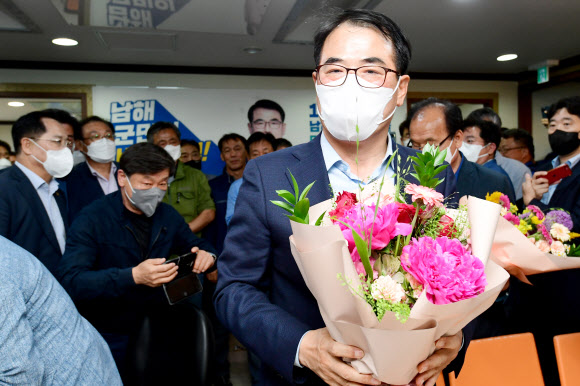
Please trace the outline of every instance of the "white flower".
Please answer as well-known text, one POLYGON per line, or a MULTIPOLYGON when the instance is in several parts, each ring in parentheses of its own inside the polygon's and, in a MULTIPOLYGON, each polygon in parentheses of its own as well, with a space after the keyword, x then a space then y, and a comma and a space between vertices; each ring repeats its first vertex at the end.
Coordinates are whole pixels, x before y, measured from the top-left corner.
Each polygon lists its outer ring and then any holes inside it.
POLYGON ((550 232, 551 236, 563 242, 565 242, 570 240, 570 234, 569 236, 570 231, 568 228, 563 225, 558 223, 554 223, 551 227, 550 232))
POLYGON ((405 293, 402 286, 394 280, 389 276, 380 276, 371 284, 371 294, 374 299, 385 299, 391 302, 396 303, 400 303, 405 297, 405 293))

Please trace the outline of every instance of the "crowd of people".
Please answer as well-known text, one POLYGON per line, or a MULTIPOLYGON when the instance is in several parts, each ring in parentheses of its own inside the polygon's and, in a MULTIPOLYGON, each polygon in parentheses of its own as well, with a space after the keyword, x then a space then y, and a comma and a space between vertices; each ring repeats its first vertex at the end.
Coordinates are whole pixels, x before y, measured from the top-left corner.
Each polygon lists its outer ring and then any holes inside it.
MULTIPOLYGON (((175 279, 179 266, 166 260, 190 252, 198 254, 191 269, 203 283, 203 292, 180 302, 176 307, 202 309, 211 321, 215 347, 211 364, 211 385, 231 385, 228 357, 230 332, 247 347, 253 384, 330 383, 380 384, 369 375, 356 373, 342 358, 361 358, 363 350, 334 341, 325 328, 315 300, 309 292, 291 254, 288 239, 292 231, 286 217, 269 205, 278 190, 291 185, 290 172, 302 187, 319 180, 309 194, 311 205, 326 200, 338 192, 368 185, 382 176, 391 154, 397 149, 402 162, 429 143, 447 150, 445 160, 450 166, 442 191, 447 195, 484 197, 500 191, 520 207, 531 204, 543 209, 558 207, 571 212, 575 232, 580 232, 580 96, 557 100, 549 111, 547 137, 553 152, 546 160, 535 160, 534 140, 528 130, 503 128, 500 116, 490 108, 481 108, 464 117, 457 104, 431 97, 412 105, 400 129, 399 145, 389 130, 392 114, 404 103, 409 81, 407 70, 411 54, 408 41, 397 25, 385 16, 371 11, 348 10, 323 22, 315 38, 316 69, 313 74, 324 131, 313 140, 295 147, 282 137, 286 130, 284 109, 274 101, 258 100, 248 111, 249 138, 233 133, 224 135, 217 144, 225 166, 220 176, 203 174, 199 143, 182 137, 180 131, 172 122, 156 122, 147 130, 147 141, 127 148, 117 161, 114 125, 97 115, 79 121, 63 110, 34 111, 19 118, 12 127, 13 153, 9 144, 0 141, 0 303, 0 383, 105 384, 133 383, 135 378, 130 352, 134 347, 135 334, 146 315, 167 315, 174 306, 169 304, 163 287, 175 279), (567 163, 573 174, 550 186, 546 178, 547 170, 567 163), (353 109, 341 105, 354 99, 357 127, 351 127, 353 109), (365 68, 382 78, 372 83, 365 68), (338 80, 325 77, 343 72, 338 80)), ((550 340, 556 333, 577 332, 580 318, 573 286, 579 275, 577 269, 535 276, 534 288, 512 277, 506 289, 490 309, 456 335, 438 340, 437 350, 421 364, 415 383, 433 385, 440 371, 460 371, 470 339, 531 330, 536 336, 545 378, 550 385, 558 381, 550 340), (542 301, 556 311, 550 324, 535 316, 542 301)), ((155 333, 178 337, 183 325, 172 325, 155 333)), ((167 371, 171 371, 171 355, 167 356, 167 371)), ((193 355, 186 350, 172 355, 193 355)))

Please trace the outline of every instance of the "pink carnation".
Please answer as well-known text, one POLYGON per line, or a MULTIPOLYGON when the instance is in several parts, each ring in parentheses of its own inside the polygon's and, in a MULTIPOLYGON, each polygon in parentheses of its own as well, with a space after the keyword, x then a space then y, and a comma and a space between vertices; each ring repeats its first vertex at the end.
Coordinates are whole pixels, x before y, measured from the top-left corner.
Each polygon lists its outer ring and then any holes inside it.
POLYGON ((424 204, 430 207, 434 206, 441 207, 444 199, 443 195, 435 190, 424 186, 412 184, 408 184, 405 188, 405 192, 412 195, 412 201, 415 202, 418 200, 422 200, 424 204))
POLYGON ((550 246, 548 242, 544 240, 538 240, 535 244, 535 245, 539 250, 543 252, 548 253, 550 252, 550 246))
MULTIPOLYGON (((399 214, 399 209, 396 203, 392 203, 378 209, 376 218, 373 225, 375 205, 363 206, 359 202, 345 212, 341 220, 352 227, 356 231, 364 238, 368 237, 372 227, 372 239, 371 250, 378 250, 384 249, 392 239, 398 235, 406 236, 412 232, 412 227, 408 224, 401 223, 397 222, 399 214)), ((360 257, 356 250, 351 228, 339 223, 341 229, 344 236, 348 243, 349 249, 354 262, 360 261, 360 257)))
POLYGON ((526 209, 528 209, 533 212, 540 221, 544 219, 544 214, 540 208, 534 205, 528 205, 526 209))
POLYGON ((434 304, 446 304, 474 297, 485 290, 486 282, 483 263, 476 257, 470 254, 457 239, 450 239, 446 237, 439 237, 435 239, 427 237, 412 240, 410 244, 404 247, 401 257, 401 263, 404 269, 412 275, 423 285, 428 300, 434 304))
POLYGON ((393 303, 400 303, 406 297, 402 286, 394 280, 389 276, 380 276, 371 284, 371 293, 372 297, 376 300, 385 299, 393 303))
POLYGON ((553 240, 551 236, 549 231, 543 223, 541 224, 539 224, 537 228, 541 233, 545 240, 550 244, 551 244, 553 240))
POLYGON ((520 225, 520 218, 516 215, 510 212, 507 212, 504 216, 504 218, 516 226, 520 225))
POLYGON ((502 194, 499 199, 500 203, 503 207, 509 211, 510 209, 510 201, 508 196, 504 194, 502 194))
POLYGON ((344 191, 338 195, 336 199, 336 208, 328 213, 333 222, 336 223, 336 219, 341 219, 345 212, 352 208, 353 205, 358 202, 356 194, 344 191))

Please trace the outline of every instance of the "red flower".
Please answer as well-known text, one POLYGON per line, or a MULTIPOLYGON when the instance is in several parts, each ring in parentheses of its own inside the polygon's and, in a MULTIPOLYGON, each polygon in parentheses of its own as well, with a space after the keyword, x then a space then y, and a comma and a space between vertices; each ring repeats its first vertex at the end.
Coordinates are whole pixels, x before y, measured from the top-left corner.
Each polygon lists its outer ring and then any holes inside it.
POLYGON ((397 203, 397 205, 399 209, 399 215, 396 222, 410 224, 415 216, 416 208, 412 205, 404 203, 397 203))
POLYGON ((354 205, 358 202, 356 194, 347 191, 343 191, 343 192, 339 194, 336 200, 336 208, 328 213, 333 222, 335 222, 335 218, 341 219, 344 215, 344 213, 348 211, 354 205))
POLYGON ((452 218, 446 215, 443 215, 438 223, 442 226, 439 232, 439 237, 451 237, 453 230, 454 222, 452 218))

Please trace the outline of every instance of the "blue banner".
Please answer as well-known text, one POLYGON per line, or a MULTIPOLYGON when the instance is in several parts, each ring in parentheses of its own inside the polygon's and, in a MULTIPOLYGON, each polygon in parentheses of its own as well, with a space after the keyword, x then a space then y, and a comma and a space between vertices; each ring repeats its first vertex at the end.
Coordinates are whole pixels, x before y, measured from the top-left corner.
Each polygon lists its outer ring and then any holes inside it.
POLYGON ((110 118, 112 123, 115 127, 115 131, 118 159, 123 151, 130 146, 136 143, 147 141, 147 132, 150 126, 154 123, 160 121, 172 122, 180 129, 182 139, 189 139, 197 141, 200 145, 200 153, 202 156, 202 171, 207 174, 214 175, 218 175, 222 174, 225 163, 221 160, 219 148, 214 142, 201 140, 182 122, 175 117, 160 103, 156 100, 134 100, 136 101, 112 102, 110 106, 110 118))

